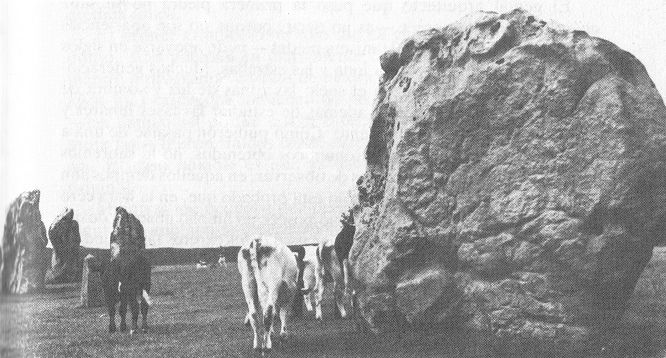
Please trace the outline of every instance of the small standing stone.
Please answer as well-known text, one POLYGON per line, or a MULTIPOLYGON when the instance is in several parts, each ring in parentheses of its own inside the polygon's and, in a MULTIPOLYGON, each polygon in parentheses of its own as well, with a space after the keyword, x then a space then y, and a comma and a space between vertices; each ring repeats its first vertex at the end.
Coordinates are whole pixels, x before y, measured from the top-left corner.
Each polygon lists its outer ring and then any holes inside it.
POLYGON ((91 307, 99 307, 104 305, 104 299, 103 290, 100 272, 100 264, 94 256, 89 254, 84 260, 81 285, 80 306, 88 308, 91 307))

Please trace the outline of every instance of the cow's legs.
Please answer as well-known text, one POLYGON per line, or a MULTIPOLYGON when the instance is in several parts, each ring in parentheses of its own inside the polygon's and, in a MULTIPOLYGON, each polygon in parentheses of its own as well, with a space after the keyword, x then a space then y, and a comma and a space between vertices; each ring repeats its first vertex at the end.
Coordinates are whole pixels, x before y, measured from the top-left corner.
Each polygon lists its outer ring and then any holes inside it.
POLYGON ((317 320, 323 321, 322 310, 322 305, 324 294, 325 286, 323 280, 323 272, 318 273, 318 277, 316 281, 315 290, 315 315, 317 320))
POLYGON ((254 335, 253 342, 253 349, 257 350, 261 350, 260 338, 263 341, 263 335, 261 326, 263 322, 262 321, 262 317, 259 311, 255 310, 249 312, 250 320, 250 324, 253 330, 254 335))
POLYGON ((280 331, 279 336, 281 340, 285 340, 288 336, 287 329, 287 319, 288 321, 287 314, 287 306, 283 306, 285 307, 280 308, 279 312, 281 324, 281 328, 280 331))
POLYGON ((333 314, 336 315, 336 318, 347 318, 347 313, 345 308, 344 293, 340 286, 340 283, 334 281, 333 285, 334 285, 333 292, 334 290, 334 297, 335 305, 338 311, 333 314))
POLYGON ((349 260, 345 258, 342 262, 343 264, 342 268, 344 281, 344 292, 345 296, 350 297, 351 297, 352 293, 350 283, 350 273, 349 260))
POLYGON ((132 326, 130 332, 130 334, 134 334, 138 329, 139 304, 137 300, 137 296, 134 294, 130 294, 128 298, 131 310, 132 316, 132 326))
POLYGON ((260 311, 255 306, 253 302, 248 302, 248 312, 246 316, 246 324, 250 325, 252 329, 254 334, 253 341, 253 349, 257 350, 261 350, 260 339, 263 340, 262 331, 262 326, 263 320, 260 311))
POLYGON ((127 329, 126 321, 127 305, 127 294, 120 294, 120 300, 119 313, 121 321, 120 324, 120 331, 124 333, 127 329))
POLYGON ((142 322, 141 329, 143 333, 147 332, 148 328, 147 321, 147 317, 149 306, 143 297, 141 299, 141 308, 142 322))
POLYGON ((314 293, 315 292, 311 291, 304 295, 303 296, 303 297, 307 311, 312 311, 313 309, 314 293))
POLYGON ((239 260, 239 270, 241 273, 243 291, 248 309, 248 313, 246 314, 245 323, 251 326, 254 334, 253 341, 253 349, 257 350, 261 350, 260 339, 263 340, 262 333, 262 323, 261 309, 258 301, 258 297, 256 297, 257 287, 256 282, 250 269, 248 264, 240 259, 239 260))
MULTIPOLYGON (((305 254, 304 249, 300 249, 297 255, 297 265, 298 269, 297 282, 297 289, 299 292, 303 289, 304 285, 303 277, 305 264, 304 265, 303 258, 305 254)), ((304 298, 302 294, 298 294, 294 296, 292 306, 292 317, 303 317, 302 309, 304 298)))
POLYGON ((348 302, 351 312, 347 312, 348 315, 354 315, 356 304, 356 300, 355 293, 351 286, 350 268, 349 259, 343 260, 344 289, 344 294, 345 302, 348 302))
POLYGON ((113 333, 116 332, 115 317, 115 299, 111 299, 107 298, 107 304, 109 320, 109 328, 108 326, 109 333, 113 333))
POLYGON ((265 350, 272 350, 272 341, 271 337, 273 321, 274 321, 275 311, 274 304, 269 303, 264 310, 263 315, 263 326, 264 342, 263 346, 265 350))
POLYGON ((333 307, 333 315, 334 319, 338 319, 341 318, 341 315, 339 307, 339 298, 338 291, 339 291, 335 282, 334 280, 333 285, 333 302, 334 300, 333 307))

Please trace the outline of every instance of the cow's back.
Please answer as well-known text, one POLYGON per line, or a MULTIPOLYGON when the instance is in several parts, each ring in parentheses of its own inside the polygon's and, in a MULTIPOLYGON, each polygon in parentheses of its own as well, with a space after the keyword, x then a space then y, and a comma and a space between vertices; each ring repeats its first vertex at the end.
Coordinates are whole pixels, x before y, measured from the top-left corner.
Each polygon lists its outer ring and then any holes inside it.
POLYGON ((355 226, 351 225, 344 225, 342 229, 336 237, 334 245, 337 257, 340 261, 348 258, 350 250, 353 245, 353 241, 355 233, 355 226))
POLYGON ((147 257, 142 253, 128 252, 124 252, 114 257, 103 266, 101 278, 107 294, 114 294, 117 290, 119 282, 124 292, 145 290, 149 293, 151 286, 151 264, 147 257))
POLYGON ((239 264, 239 272, 254 276, 252 277, 257 283, 257 289, 262 290, 266 289, 273 290, 294 292, 296 288, 298 276, 298 266, 292 252, 287 246, 271 237, 259 237, 251 240, 242 246, 238 254, 239 264))
POLYGON ((270 237, 262 237, 259 241, 255 241, 257 244, 256 250, 257 256, 257 261, 260 273, 264 283, 270 283, 272 280, 274 284, 287 287, 277 287, 283 291, 287 289, 293 292, 296 288, 298 276, 298 267, 296 259, 291 251, 287 246, 276 240, 270 237))
POLYGON ((335 240, 328 240, 320 243, 317 249, 317 257, 321 272, 324 276, 322 278, 323 282, 331 282, 334 280, 334 276, 340 276, 341 272, 341 263, 337 255, 335 248, 335 240))
POLYGON ((303 277, 304 289, 308 290, 310 289, 314 289, 316 283, 317 261, 317 246, 305 246, 305 253, 303 261, 303 277))

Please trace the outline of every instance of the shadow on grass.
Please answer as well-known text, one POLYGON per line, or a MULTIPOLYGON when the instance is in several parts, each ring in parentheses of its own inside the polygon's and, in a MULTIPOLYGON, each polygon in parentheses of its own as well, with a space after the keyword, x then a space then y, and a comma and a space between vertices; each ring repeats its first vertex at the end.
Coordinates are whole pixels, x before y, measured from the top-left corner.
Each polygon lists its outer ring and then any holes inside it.
POLYGON ((139 334, 154 335, 176 335, 180 334, 184 332, 191 331, 197 328, 199 325, 195 324, 181 322, 176 322, 170 323, 149 324, 147 333, 141 333, 139 334))
MULTIPOLYGON (((154 335, 158 336, 175 335, 179 335, 185 332, 191 331, 197 328, 199 326, 195 324, 181 322, 153 324, 149 323, 147 332, 141 332, 140 330, 133 335, 138 336, 154 335)), ((129 335, 129 326, 128 330, 124 332, 119 331, 119 330, 113 333, 109 333, 106 331, 100 334, 104 336, 111 337, 121 337, 124 335, 129 335)), ((131 324, 128 321, 128 326, 131 324)), ((106 324, 103 328, 106 329, 106 324)))
POLYGON ((348 331, 331 334, 330 328, 321 330, 311 329, 307 335, 296 335, 277 349, 278 356, 357 357, 365 356, 370 357, 514 357, 518 358, 543 357, 659 357, 662 351, 661 345, 650 336, 655 330, 651 325, 622 325, 609 330, 580 346, 570 346, 561 343, 557 344, 527 339, 498 339, 483 333, 460 329, 449 329, 436 332, 417 332, 393 333, 378 337, 371 334, 348 331))
POLYGON ((70 294, 79 293, 79 285, 75 283, 70 283, 66 284, 59 284, 47 285, 41 290, 35 293, 40 294, 51 295, 68 293, 70 294))
MULTIPOLYGON (((331 334, 331 327, 314 328, 310 329, 307 335, 296 335, 279 348, 280 354, 286 356, 320 356, 353 357, 367 356, 373 357, 500 357, 488 342, 488 338, 473 332, 462 332, 458 330, 440 330, 436 332, 418 332, 404 333, 396 332, 378 336, 368 333, 362 333, 347 329, 343 332, 331 334)), ((536 355, 530 353, 526 355, 531 357, 536 355)), ((516 356, 514 353, 506 356, 516 356)))

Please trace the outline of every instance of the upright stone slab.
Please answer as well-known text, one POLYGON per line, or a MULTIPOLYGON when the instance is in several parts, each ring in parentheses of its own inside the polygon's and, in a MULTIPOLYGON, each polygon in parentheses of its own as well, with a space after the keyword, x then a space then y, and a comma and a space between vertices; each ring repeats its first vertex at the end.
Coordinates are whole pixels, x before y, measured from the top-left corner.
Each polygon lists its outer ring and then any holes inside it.
POLYGON ((7 212, 2 240, 0 247, 0 293, 22 294, 37 291, 44 287, 45 274, 49 264, 46 230, 41 218, 39 207, 40 191, 36 190, 29 192, 24 192, 11 203, 7 212))
POLYGON ((92 255, 90 254, 85 257, 83 267, 81 283, 80 302, 80 307, 99 307, 104 305, 104 297, 100 271, 101 263, 92 255))
POLYGON ((78 222, 73 219, 74 213, 73 209, 67 208, 55 218, 48 231, 53 250, 51 271, 47 276, 47 281, 57 283, 72 282, 78 278, 81 272, 81 267, 79 267, 79 256, 80 236, 78 222))
POLYGON ((137 218, 122 207, 117 207, 113 223, 113 229, 110 238, 110 244, 117 243, 121 251, 137 251, 145 249, 145 239, 143 226, 137 218))
POLYGON ((356 218, 356 234, 350 257, 361 317, 375 333, 398 327, 437 327, 455 322, 502 337, 529 337, 560 341, 581 341, 599 328, 614 323, 623 313, 637 281, 655 246, 666 243, 666 107, 645 69, 634 56, 605 40, 549 23, 521 9, 502 14, 478 12, 446 27, 419 32, 381 57, 382 75, 366 152, 367 170, 358 183, 362 211, 356 218))

